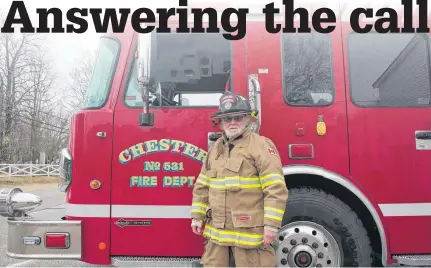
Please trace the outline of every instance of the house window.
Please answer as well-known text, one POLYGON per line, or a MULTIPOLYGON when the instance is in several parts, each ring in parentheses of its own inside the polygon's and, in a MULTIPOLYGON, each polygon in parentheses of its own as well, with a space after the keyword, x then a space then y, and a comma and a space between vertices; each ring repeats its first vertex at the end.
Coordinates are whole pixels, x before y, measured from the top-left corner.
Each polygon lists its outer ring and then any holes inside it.
POLYGON ((389 34, 369 33, 365 34, 351 33, 348 38, 349 83, 351 95, 351 99, 354 104, 365 107, 417 107, 430 105, 430 95, 431 91, 430 86, 429 51, 428 36, 417 34, 389 34))

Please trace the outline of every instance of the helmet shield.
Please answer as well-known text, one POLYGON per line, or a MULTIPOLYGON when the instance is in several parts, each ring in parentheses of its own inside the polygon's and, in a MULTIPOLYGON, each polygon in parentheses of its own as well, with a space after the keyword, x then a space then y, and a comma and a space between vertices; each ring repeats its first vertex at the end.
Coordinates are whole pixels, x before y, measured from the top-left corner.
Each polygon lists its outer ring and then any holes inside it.
POLYGON ((211 118, 219 118, 227 116, 242 114, 251 114, 253 111, 250 104, 246 98, 238 94, 237 94, 230 92, 225 92, 221 97, 219 101, 219 111, 211 116, 211 118))

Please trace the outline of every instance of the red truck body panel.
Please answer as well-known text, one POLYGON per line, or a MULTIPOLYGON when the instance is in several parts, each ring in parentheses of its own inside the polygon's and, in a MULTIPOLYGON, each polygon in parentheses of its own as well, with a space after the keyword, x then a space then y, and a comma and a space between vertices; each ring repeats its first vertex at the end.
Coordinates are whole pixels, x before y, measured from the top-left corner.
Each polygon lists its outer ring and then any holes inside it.
MULTIPOLYGON (((83 220, 83 261, 90 263, 109 264, 111 256, 201 256, 203 248, 202 239, 191 232, 188 210, 191 204, 193 184, 199 173, 203 158, 208 149, 208 133, 220 131, 213 127, 209 117, 218 107, 183 107, 167 108, 149 107, 156 120, 153 127, 140 127, 137 122, 142 109, 128 107, 123 99, 132 73, 137 35, 130 26, 125 33, 111 35, 122 44, 108 99, 102 109, 82 110, 74 116, 71 125, 70 148, 73 160, 73 179, 66 198, 66 218, 83 220), (99 190, 92 190, 89 185, 95 178, 103 184, 99 190), (140 221, 141 226, 120 226, 122 221, 140 221), (98 137, 97 132, 106 132, 106 138, 98 137), (106 243, 106 249, 99 249, 99 243, 106 243)), ((277 147, 284 166, 303 165, 321 167, 343 177, 359 189, 375 208, 383 225, 388 255, 382 257, 383 261, 392 262, 391 254, 431 254, 431 213, 417 212, 422 203, 431 204, 431 150, 416 150, 415 130, 431 130, 431 106, 411 107, 362 107, 352 101, 352 83, 350 73, 352 56, 349 52, 350 24, 338 15, 335 29, 330 35, 330 82, 333 100, 326 106, 309 106, 289 105, 284 91, 283 62, 283 33, 271 34, 266 31, 264 22, 248 21, 246 38, 232 43, 233 69, 231 73, 233 90, 247 96, 247 74, 259 74, 262 101, 260 134, 271 138, 277 147), (291 159, 289 148, 293 145, 312 145, 313 153, 310 159, 291 159), (326 124, 326 134, 318 135, 317 124, 320 120, 326 124), (412 209, 408 214, 400 204, 409 204, 412 209), (395 213, 407 213, 403 217, 395 213)))

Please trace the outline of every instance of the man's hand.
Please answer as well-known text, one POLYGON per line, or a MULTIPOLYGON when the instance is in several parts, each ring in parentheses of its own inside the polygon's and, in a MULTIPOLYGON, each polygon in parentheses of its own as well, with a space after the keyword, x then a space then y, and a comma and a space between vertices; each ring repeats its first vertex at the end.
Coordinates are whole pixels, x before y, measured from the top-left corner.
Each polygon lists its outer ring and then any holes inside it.
POLYGON ((192 219, 192 221, 191 225, 193 233, 197 235, 201 235, 202 233, 202 226, 203 222, 198 220, 192 219))
POLYGON ((192 230, 194 234, 199 235, 203 234, 202 233, 201 227, 196 226, 192 226, 192 230))
POLYGON ((275 238, 277 233, 273 231, 265 229, 264 232, 264 244, 267 245, 271 244, 271 243, 275 238))

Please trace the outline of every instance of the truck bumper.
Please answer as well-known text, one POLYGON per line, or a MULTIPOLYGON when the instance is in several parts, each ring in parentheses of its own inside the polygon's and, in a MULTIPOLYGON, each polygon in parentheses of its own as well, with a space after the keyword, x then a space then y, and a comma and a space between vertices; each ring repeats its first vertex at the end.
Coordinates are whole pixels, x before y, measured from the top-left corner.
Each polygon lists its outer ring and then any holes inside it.
POLYGON ((56 259, 81 260, 81 247, 82 243, 81 236, 82 232, 81 225, 81 221, 40 221, 26 220, 8 219, 8 231, 7 254, 10 258, 29 259, 56 259))
POLYGON ((42 204, 40 197, 30 193, 23 193, 21 189, 17 188, 4 188, 0 190, 0 215, 7 218, 8 228, 7 256, 12 258, 27 259, 66 259, 81 260, 82 238, 82 225, 81 221, 53 220, 55 221, 34 220, 25 213, 34 209, 42 204))

